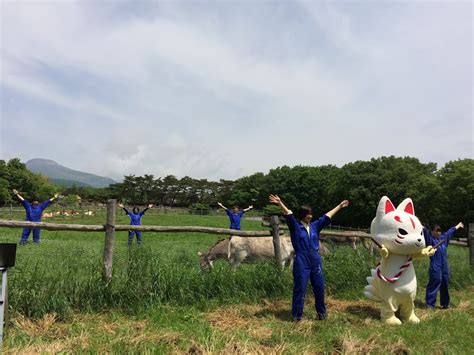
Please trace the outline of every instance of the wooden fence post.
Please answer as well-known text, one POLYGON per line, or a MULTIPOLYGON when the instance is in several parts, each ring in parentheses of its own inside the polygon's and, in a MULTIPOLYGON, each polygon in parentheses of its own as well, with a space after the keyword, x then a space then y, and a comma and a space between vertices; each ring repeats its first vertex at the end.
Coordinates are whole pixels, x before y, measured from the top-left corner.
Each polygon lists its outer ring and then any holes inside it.
POLYGON ((107 201, 107 211, 105 229, 105 234, 104 257, 104 262, 103 277, 106 282, 110 281, 112 276, 113 254, 114 234, 115 230, 116 214, 116 199, 112 199, 107 201))
POLYGON ((280 240, 279 229, 279 223, 278 216, 274 215, 270 217, 270 224, 272 228, 273 244, 274 248, 275 260, 278 268, 281 268, 282 264, 281 244, 280 240))
POLYGON ((470 265, 473 266, 474 264, 474 223, 469 223, 468 238, 469 255, 470 261, 470 265))

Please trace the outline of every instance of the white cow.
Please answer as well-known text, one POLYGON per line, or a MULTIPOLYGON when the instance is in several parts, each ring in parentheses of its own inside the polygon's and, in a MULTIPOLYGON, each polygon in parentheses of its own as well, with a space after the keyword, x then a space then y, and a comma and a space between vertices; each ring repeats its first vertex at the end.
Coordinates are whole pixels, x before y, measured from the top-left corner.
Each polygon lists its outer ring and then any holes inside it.
MULTIPOLYGON (((273 237, 245 237, 233 236, 230 238, 229 245, 228 260, 233 268, 237 268, 241 263, 247 263, 257 261, 264 259, 271 259, 275 260, 273 237)), ((292 266, 294 251, 289 237, 281 236, 281 245, 282 267, 287 265, 292 266)))
MULTIPOLYGON (((242 263, 250 263, 266 259, 275 260, 273 241, 273 237, 247 237, 231 236, 231 238, 218 241, 210 248, 207 254, 199 252, 200 260, 200 266, 203 271, 213 267, 213 262, 218 259, 224 259, 228 261, 231 266, 235 269, 242 263)), ((294 250, 292 246, 290 237, 286 236, 281 236, 281 242, 282 264, 283 267, 287 265, 291 268, 293 263, 294 255, 294 250)), ((323 256, 329 255, 330 251, 325 244, 320 242, 320 254, 323 256)))

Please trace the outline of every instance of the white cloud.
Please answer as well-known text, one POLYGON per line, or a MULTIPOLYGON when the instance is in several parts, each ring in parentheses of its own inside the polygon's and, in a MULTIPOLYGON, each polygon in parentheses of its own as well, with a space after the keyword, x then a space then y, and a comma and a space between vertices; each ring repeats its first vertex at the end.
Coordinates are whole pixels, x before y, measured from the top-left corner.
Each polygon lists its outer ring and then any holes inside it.
POLYGON ((72 167, 118 178, 126 174, 185 175, 212 179, 235 178, 281 165, 342 163, 387 154, 416 156, 424 161, 442 162, 472 155, 472 106, 472 15, 465 13, 472 5, 465 3, 449 5, 442 3, 391 3, 386 11, 384 4, 364 2, 312 2, 244 4, 244 8, 230 4, 210 3, 190 6, 171 3, 18 2, 2 2, 1 75, 2 107, 0 157, 34 158, 39 153, 72 167), (32 142, 35 134, 41 137, 52 133, 55 138, 55 145, 42 144, 40 151, 32 142), (433 144, 440 136, 444 138, 443 145, 433 144), (22 126, 26 125, 36 134, 26 133, 22 126))

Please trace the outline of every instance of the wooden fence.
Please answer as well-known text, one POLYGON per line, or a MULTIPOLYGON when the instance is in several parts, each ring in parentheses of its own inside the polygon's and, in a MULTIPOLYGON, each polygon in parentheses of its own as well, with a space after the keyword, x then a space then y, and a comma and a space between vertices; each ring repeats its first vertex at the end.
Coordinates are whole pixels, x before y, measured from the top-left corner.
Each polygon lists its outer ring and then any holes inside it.
MULTIPOLYGON (((244 237, 267 237, 272 236, 274 248, 276 265, 282 265, 282 258, 280 244, 280 236, 283 232, 277 216, 272 216, 268 226, 272 230, 264 231, 247 231, 209 227, 185 226, 146 226, 116 225, 116 200, 108 200, 107 207, 106 221, 104 225, 57 224, 53 223, 36 222, 3 220, 0 219, 0 227, 15 228, 38 228, 48 230, 61 230, 91 232, 105 232, 105 236, 103 260, 103 276, 105 280, 110 280, 112 276, 113 256, 113 251, 115 235, 115 231, 123 231, 134 230, 156 232, 192 232, 223 235, 232 235, 244 237)), ((329 231, 321 231, 321 237, 339 237, 343 238, 352 237, 357 237, 363 239, 372 238, 368 233, 354 231, 350 232, 329 231)), ((474 265, 474 224, 469 224, 470 263, 474 265)), ((451 244, 465 246, 468 244, 452 241, 451 244)))

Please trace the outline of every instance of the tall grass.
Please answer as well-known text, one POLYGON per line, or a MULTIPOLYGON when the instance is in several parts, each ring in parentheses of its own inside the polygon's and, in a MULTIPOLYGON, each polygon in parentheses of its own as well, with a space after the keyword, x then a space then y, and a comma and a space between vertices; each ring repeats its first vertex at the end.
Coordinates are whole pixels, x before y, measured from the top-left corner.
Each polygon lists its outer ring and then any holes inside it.
MULTIPOLYGON (((271 261, 243 266, 234 272, 225 261, 216 262, 213 272, 204 272, 199 269, 197 250, 205 251, 219 237, 199 234, 144 234, 144 245, 128 247, 126 241, 126 233, 118 233, 114 253, 113 279, 108 285, 102 281, 102 267, 103 233, 80 234, 76 232, 51 232, 43 231, 41 244, 19 247, 16 266, 9 271, 9 308, 32 318, 39 318, 48 313, 55 313, 62 319, 67 318, 73 310, 95 312, 107 309, 117 309, 133 313, 162 304, 205 307, 209 304, 224 304, 240 302, 259 302, 264 298, 291 297, 292 275, 290 270, 279 271, 271 261)), ((332 249, 332 254, 324 258, 323 265, 326 281, 326 292, 338 298, 359 299, 371 269, 377 260, 360 247, 356 252, 348 247, 338 247, 332 249)), ((472 286, 474 279, 473 269, 468 266, 467 248, 449 247, 452 276, 451 288, 464 289, 472 286)), ((184 220, 180 215, 180 222, 160 219, 163 224, 196 224, 197 218, 204 224, 219 226, 228 222, 225 218, 189 216, 190 220, 184 220)), ((422 260, 415 263, 420 287, 426 286, 428 261, 422 260)), ((10 231, 3 230, 2 239, 16 240, 10 231)), ((250 228, 259 229, 259 223, 249 224, 250 228)))

